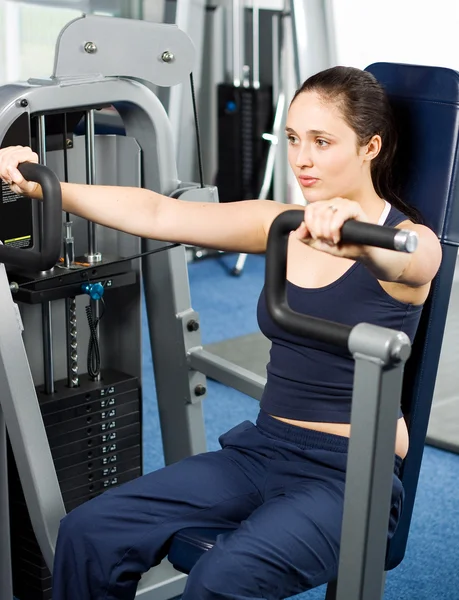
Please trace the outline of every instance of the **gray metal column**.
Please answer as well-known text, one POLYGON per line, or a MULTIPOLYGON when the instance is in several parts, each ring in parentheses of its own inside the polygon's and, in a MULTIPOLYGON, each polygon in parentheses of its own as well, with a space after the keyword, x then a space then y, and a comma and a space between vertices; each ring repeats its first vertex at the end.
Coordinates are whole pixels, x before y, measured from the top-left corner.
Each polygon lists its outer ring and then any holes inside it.
MULTIPOLYGON (((90 109, 86 113, 85 140, 86 178, 86 183, 89 185, 93 185, 96 180, 95 149, 95 128, 94 109, 90 109)), ((97 225, 92 222, 88 222, 88 247, 87 258, 90 263, 96 263, 101 261, 102 257, 98 251, 97 240, 97 225)))
MULTIPOLYGON (((54 362, 53 339, 52 316, 52 306, 50 301, 42 303, 42 318, 43 356, 44 372, 45 390, 47 394, 54 394, 54 362)), ((45 116, 41 115, 38 119, 38 150, 39 160, 41 164, 46 165, 46 131, 45 116)), ((40 244, 43 239, 42 206, 39 207, 40 223, 40 244)))
MULTIPOLYGON (((4 265, 0 263, 0 304, 3 308, 0 312, 0 373, 1 405, 6 423, 14 456, 33 528, 48 568, 52 570, 55 546, 59 524, 65 513, 63 502, 51 454, 21 333, 22 326, 17 308, 13 302, 4 265)), ((3 523, 8 521, 1 521, 3 534, 3 523)))
POLYGON ((376 600, 381 597, 384 581, 384 570, 393 476, 397 421, 400 404, 404 365, 412 349, 408 337, 402 333, 366 324, 359 324, 353 330, 349 339, 349 348, 355 359, 355 370, 351 420, 351 436, 349 445, 337 591, 337 600, 376 600))
MULTIPOLYGON (((165 463, 170 464, 183 458, 206 450, 206 441, 201 399, 192 393, 197 384, 193 379, 193 372, 189 371, 186 353, 187 336, 196 335, 196 346, 201 344, 199 331, 188 333, 184 328, 188 313, 190 319, 196 315, 191 309, 187 270, 185 247, 178 247, 143 259, 143 273, 151 343, 165 463)), ((155 242, 144 239, 144 250, 155 248, 155 242)))
POLYGON ((10 543, 9 512, 8 483, 7 458, 6 451, 7 447, 6 442, 6 429, 2 409, 0 404, 0 523, 2 528, 0 538, 0 598, 7 600, 13 599, 12 578, 11 552, 10 543))
POLYGON ((311 75, 315 73, 330 67, 335 64, 333 35, 331 19, 332 14, 329 4, 323 0, 290 0, 290 7, 292 20, 295 72, 298 86, 311 75))
MULTIPOLYGON (((196 140, 189 80, 170 88, 167 112, 172 126, 174 147, 176 152, 177 168, 181 181, 197 181, 196 140)), ((167 12, 166 16, 167 22, 172 22, 189 35, 196 49, 197 59, 193 68, 193 76, 196 93, 198 97, 201 85, 203 55, 205 32, 204 31, 207 0, 177 0, 173 2, 167 0, 166 5, 167 12)))

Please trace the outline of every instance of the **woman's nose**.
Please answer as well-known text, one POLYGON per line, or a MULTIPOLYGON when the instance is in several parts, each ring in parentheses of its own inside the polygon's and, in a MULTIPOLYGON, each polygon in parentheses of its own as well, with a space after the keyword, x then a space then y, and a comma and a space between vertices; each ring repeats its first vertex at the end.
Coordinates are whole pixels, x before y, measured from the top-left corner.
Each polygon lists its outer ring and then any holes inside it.
POLYGON ((303 167, 308 166, 308 167, 312 166, 312 157, 308 147, 301 145, 303 146, 299 147, 295 159, 295 165, 300 168, 303 167))

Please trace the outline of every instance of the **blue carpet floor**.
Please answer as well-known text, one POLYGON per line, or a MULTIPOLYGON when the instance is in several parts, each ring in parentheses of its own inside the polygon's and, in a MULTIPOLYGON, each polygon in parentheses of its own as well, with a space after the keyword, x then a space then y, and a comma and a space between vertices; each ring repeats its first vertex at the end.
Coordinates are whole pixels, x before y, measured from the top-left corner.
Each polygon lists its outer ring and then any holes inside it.
MULTIPOLYGON (((405 559, 399 567, 388 573, 385 600, 459 600, 459 486, 457 482, 459 474, 459 456, 435 449, 426 446, 420 477, 419 486, 408 545, 405 559)), ((263 283, 264 273, 264 258, 256 256, 249 257, 243 274, 239 279, 228 275, 228 270, 234 265, 235 257, 227 256, 192 264, 189 268, 192 306, 200 315, 203 343, 207 344, 257 331, 256 314, 256 302, 263 283)), ((255 420, 259 404, 254 400, 214 382, 208 381, 208 394, 204 406, 208 450, 218 449, 218 436, 232 426, 245 419, 255 420)), ((144 352, 144 389, 146 409, 144 419, 145 469, 150 471, 163 465, 151 365, 151 355, 145 341, 144 352)), ((295 600, 323 600, 326 588, 322 587, 297 596, 295 600)))

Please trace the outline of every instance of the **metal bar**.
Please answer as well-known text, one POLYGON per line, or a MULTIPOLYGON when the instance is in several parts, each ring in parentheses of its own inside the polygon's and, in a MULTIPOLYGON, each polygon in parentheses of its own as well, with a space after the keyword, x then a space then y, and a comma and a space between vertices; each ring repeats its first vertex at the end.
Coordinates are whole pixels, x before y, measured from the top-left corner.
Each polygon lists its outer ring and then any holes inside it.
POLYGON ((280 94, 282 89, 280 62, 281 58, 280 53, 279 26, 279 14, 274 13, 271 20, 272 32, 272 78, 273 84, 272 88, 273 92, 273 104, 276 105, 276 100, 280 94))
MULTIPOLYGON (((87 111, 86 115, 85 142, 86 174, 86 182, 89 186, 95 184, 96 180, 95 147, 95 124, 94 117, 95 111, 92 109, 87 111)), ((89 263, 96 263, 102 261, 102 256, 97 247, 97 232, 95 223, 88 222, 88 252, 87 257, 89 263)), ((98 321, 100 314, 100 304, 98 300, 90 300, 94 322, 98 321)), ((94 381, 100 381, 101 377, 100 373, 94 377, 94 381)), ((96 332, 97 344, 99 341, 99 329, 97 326, 96 332)))
POLYGON ((233 85, 236 87, 240 87, 242 82, 243 75, 242 66, 243 68, 244 44, 242 24, 241 12, 244 10, 241 6, 241 0, 233 0, 232 7, 232 31, 233 69, 233 85))
POLYGON ((7 448, 6 437, 6 430, 4 418, 1 405, 0 406, 0 524, 1 528, 0 545, 0 598, 8 600, 13 598, 11 557, 10 534, 9 503, 8 490, 7 448))
POLYGON ((298 3, 294 0, 290 0, 290 8, 292 28, 294 63, 294 67, 296 83, 296 87, 300 86, 305 77, 305 70, 301 61, 302 53, 307 51, 307 38, 306 19, 305 12, 306 8, 303 2, 298 3))
MULTIPOLYGON (((54 393, 54 363, 53 342, 52 319, 52 309, 50 301, 42 303, 42 320, 43 352, 44 384, 46 394, 50 395, 54 393)), ((37 139, 39 162, 46 166, 46 124, 44 115, 38 116, 38 126, 37 139)), ((41 204, 39 207, 39 228, 40 244, 42 243, 43 235, 43 208, 41 204)))
MULTIPOLYGON (((86 158, 86 182, 89 186, 95 184, 96 180, 95 149, 95 128, 94 115, 95 111, 92 109, 86 112, 85 142, 86 158)), ((101 257, 97 250, 96 224, 88 221, 88 262, 99 262, 101 257)))
POLYGON ((356 360, 351 419, 351 436, 349 445, 337 591, 337 600, 375 600, 380 597, 383 587, 391 493, 393 480, 396 428, 400 403, 404 361, 392 366, 386 366, 383 360, 376 360, 370 356, 354 355, 356 360))
MULTIPOLYGON (((78 348, 77 325, 76 300, 75 297, 65 298, 66 345, 67 343, 67 384, 69 388, 78 387, 79 383, 78 370, 78 348)), ((72 224, 68 211, 66 214, 64 242, 64 264, 68 269, 73 263, 75 258, 74 251, 74 239, 72 233, 72 224)), ((67 115, 64 111, 63 116, 63 148, 64 170, 64 181, 69 182, 68 167, 68 141, 67 115)))
MULTIPOLYGON (((291 20, 286 17, 281 20, 278 14, 274 13, 272 17, 272 57, 273 71, 272 75, 273 81, 273 102, 275 106, 278 103, 280 95, 283 94, 285 103, 285 95, 286 83, 283 79, 282 74, 282 66, 285 54, 284 45, 285 36, 283 32, 286 26, 287 21, 291 23, 291 20)), ((287 141, 284 135, 279 135, 278 140, 278 147, 280 144, 280 150, 277 154, 274 164, 273 183, 273 199, 280 202, 285 203, 288 196, 287 189, 288 172, 287 149, 287 141)))
POLYGON ((327 21, 328 14, 323 0, 290 0, 290 7, 292 23, 295 77, 298 86, 312 74, 327 68, 331 66, 332 55, 333 51, 330 41, 330 27, 327 21))
POLYGON ((223 384, 233 388, 260 401, 266 382, 266 378, 261 377, 231 362, 209 352, 201 348, 197 348, 188 352, 188 363, 190 367, 223 384))
POLYGON ((235 275, 240 275, 242 272, 244 268, 247 258, 247 253, 239 253, 236 263, 232 270, 232 274, 235 275))
POLYGON ((253 0, 252 8, 253 24, 252 33, 253 55, 253 59, 252 76, 253 86, 256 90, 260 87, 260 73, 259 30, 259 9, 257 0, 253 0))
POLYGON ((270 189, 274 174, 274 169, 277 150, 281 134, 281 126, 283 121, 285 106, 285 95, 283 92, 279 94, 275 110, 275 115, 272 134, 264 134, 264 136, 271 144, 268 153, 263 182, 259 194, 259 199, 266 199, 270 189))

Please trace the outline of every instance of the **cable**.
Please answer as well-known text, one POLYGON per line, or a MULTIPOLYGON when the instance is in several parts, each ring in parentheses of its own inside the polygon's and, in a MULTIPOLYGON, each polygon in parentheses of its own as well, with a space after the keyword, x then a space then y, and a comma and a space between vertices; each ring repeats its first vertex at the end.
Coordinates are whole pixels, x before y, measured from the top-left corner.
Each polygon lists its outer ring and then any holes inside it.
POLYGON ((98 342, 97 329, 99 324, 104 314, 106 306, 103 297, 100 301, 103 307, 103 311, 99 318, 95 320, 94 319, 91 303, 86 306, 86 312, 90 333, 87 357, 87 371, 89 376, 94 380, 98 377, 100 373, 101 363, 99 341, 98 342))
POLYGON ((195 125, 197 147, 198 163, 199 172, 199 176, 201 188, 204 188, 204 182, 202 161, 202 157, 199 126, 196 100, 193 74, 191 71, 190 76, 190 84, 195 125))

